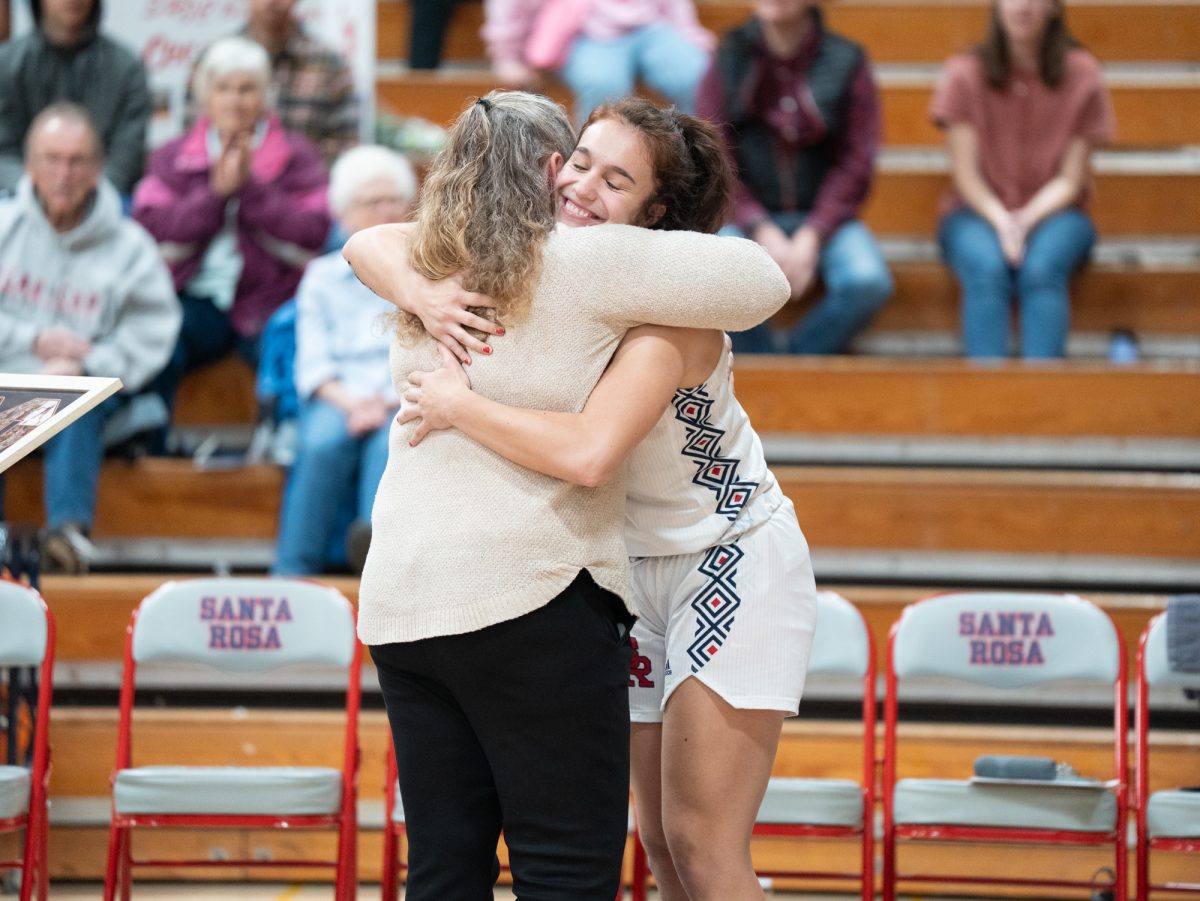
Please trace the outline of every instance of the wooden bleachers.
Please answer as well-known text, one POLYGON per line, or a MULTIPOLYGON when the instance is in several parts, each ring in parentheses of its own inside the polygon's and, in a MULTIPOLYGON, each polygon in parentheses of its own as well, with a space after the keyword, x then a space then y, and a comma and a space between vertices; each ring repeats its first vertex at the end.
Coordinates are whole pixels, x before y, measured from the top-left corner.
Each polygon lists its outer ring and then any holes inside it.
POLYGON ((906 360, 858 358, 739 357, 736 361, 736 393, 758 431, 876 436, 1005 437, 1040 438, 1151 438, 1200 439, 1200 364, 1193 362, 1158 362, 1120 368, 1101 363, 1054 361, 1038 364, 976 364, 960 360, 906 360))
MULTIPOLYGON (((1146 86, 1144 79, 1114 76, 1110 85, 1117 125, 1114 147, 1146 150, 1200 143, 1200 122, 1183 112, 1200 102, 1200 76, 1164 86, 1146 86)), ((487 68, 468 68, 429 72, 385 71, 377 81, 377 101, 391 111, 420 117, 444 126, 453 121, 470 97, 479 96, 498 86, 487 68)), ((942 135, 927 117, 937 72, 922 70, 915 72, 885 68, 877 71, 882 97, 882 135, 884 146, 896 148, 928 147, 942 144, 942 135)), ((557 101, 569 107, 571 94, 558 80, 548 77, 541 88, 557 101)))
MULTIPOLYGON (((796 505, 803 528, 813 549, 839 548, 1009 553, 1088 554, 1191 560, 1200 546, 1200 485, 1188 474, 1158 473, 1049 472, 993 469, 978 471, 951 468, 776 467, 777 479, 796 505)), ((273 540, 284 476, 278 467, 263 464, 218 471, 197 471, 189 460, 147 458, 136 462, 107 461, 103 470, 93 537, 99 541, 122 538, 273 540)), ((33 464, 16 467, 10 514, 18 521, 41 521, 39 480, 33 464)))
MULTIPOLYGON (((1099 157, 1094 213, 1103 244, 1121 236, 1139 241, 1183 241, 1192 251, 1170 266, 1142 262, 1137 251, 1089 268, 1074 290, 1071 354, 1103 355, 1109 333, 1123 328, 1143 336, 1143 353, 1194 354, 1199 332, 1200 259, 1195 251, 1200 234, 1195 215, 1200 169, 1193 153, 1178 150, 1200 144, 1200 84, 1193 66, 1200 41, 1200 4, 1192 0, 1083 0, 1070 4, 1067 20, 1076 36, 1104 62, 1117 119, 1116 154, 1099 157), (1130 171, 1128 149, 1153 152, 1130 171)), ((883 144, 879 176, 863 216, 881 238, 919 238, 931 247, 938 198, 946 182, 945 163, 907 157, 902 151, 941 147, 941 136, 928 120, 927 109, 940 64, 951 53, 969 46, 982 35, 990 6, 986 1, 844 0, 826 7, 831 26, 864 43, 873 59, 882 94, 883 144)), ((446 65, 440 72, 404 72, 409 16, 406 0, 382 0, 378 8, 377 49, 381 67, 376 90, 381 107, 445 124, 469 99, 494 87, 479 34, 483 5, 473 2, 459 3, 447 42, 446 65)), ((855 347, 875 353, 957 353, 958 289, 943 266, 888 253, 898 292, 855 347)), ((744 20, 752 6, 747 0, 697 0, 701 21, 717 33, 744 20)), ((550 78, 545 89, 563 103, 570 98, 563 86, 550 78)))
MULTIPOLYGON (((1103 577, 1103 584, 1178 584, 1194 567, 1200 540, 1200 483, 1185 471, 1200 454, 1200 366, 1193 363, 1149 363, 1126 367, 1067 362, 982 366, 963 362, 868 359, 746 358, 737 361, 738 396, 777 460, 801 460, 808 466, 776 466, 777 477, 795 504, 822 575, 822 553, 937 554, 904 580, 949 579, 969 554, 1057 556, 1076 558, 1081 569, 1057 572, 1054 585, 1086 571, 1086 560, 1100 556, 1123 560, 1135 569, 1103 577), (871 467, 845 465, 848 460, 819 442, 838 440, 896 455, 871 467), (938 465, 911 455, 925 445, 937 447, 938 465), (1066 470, 1076 461, 1109 471, 1066 470), (1039 462, 1028 454, 1036 446, 1046 456, 1039 462)), ((100 543, 155 538, 186 542, 223 542, 259 547, 265 568, 276 531, 284 471, 267 464, 210 470, 196 468, 189 459, 106 460, 100 487, 94 536, 100 543)), ((9 513, 16 521, 42 521, 39 463, 23 461, 9 480, 9 513)))
MULTIPOLYGON (((841 0, 826 10, 830 26, 867 45, 874 61, 881 63, 915 63, 940 62, 948 55, 977 41, 986 27, 988 4, 985 0, 930 0, 896 3, 885 0, 841 0)), ((1079 40, 1101 59, 1110 62, 1195 62, 1200 39, 1200 6, 1168 0, 1073 0, 1068 10, 1070 28, 1079 40)), ((480 2, 459 2, 447 40, 445 58, 447 63, 476 63, 486 55, 479 31, 483 17, 480 2)), ((382 60, 401 60, 407 54, 410 12, 405 0, 379 0, 377 19, 377 57, 382 60)), ((743 22, 752 5, 746 0, 697 0, 701 23, 718 32, 743 22)))

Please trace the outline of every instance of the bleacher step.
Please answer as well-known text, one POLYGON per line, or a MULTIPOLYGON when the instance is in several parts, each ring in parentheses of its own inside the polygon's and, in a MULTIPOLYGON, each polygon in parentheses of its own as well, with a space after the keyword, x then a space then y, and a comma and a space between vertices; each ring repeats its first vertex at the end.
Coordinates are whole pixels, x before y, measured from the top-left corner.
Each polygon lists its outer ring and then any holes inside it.
MULTIPOLYGON (((880 62, 937 63, 979 41, 986 30, 990 4, 987 0, 844 0, 826 7, 830 27, 864 44, 873 60, 880 62)), ((1073 35, 1101 60, 1195 62, 1200 39, 1200 5, 1194 0, 1071 0, 1068 19, 1073 35)), ((479 31, 483 20, 481 2, 459 2, 447 37, 445 60, 478 62, 486 57, 479 31)), ((402 59, 408 53, 410 6, 402 0, 381 0, 377 7, 377 56, 381 59, 402 59)), ((698 0, 697 8, 702 24, 717 33, 744 22, 752 8, 751 0, 698 0)))
MULTIPOLYGON (((1200 143, 1200 120, 1186 112, 1200 103, 1200 76, 1195 69, 1181 66, 1168 69, 1115 69, 1108 84, 1116 125, 1113 147, 1148 150, 1200 143)), ((376 68, 376 92, 378 105, 394 114, 419 117, 442 126, 448 125, 472 98, 502 86, 485 66, 448 67, 435 71, 407 69, 404 65, 382 61, 376 68)), ((936 68, 886 66, 876 72, 881 95, 882 143, 889 147, 917 147, 943 143, 943 135, 929 119, 929 108, 936 79, 936 68)), ((561 82, 548 76, 537 88, 569 108, 572 95, 561 82)))

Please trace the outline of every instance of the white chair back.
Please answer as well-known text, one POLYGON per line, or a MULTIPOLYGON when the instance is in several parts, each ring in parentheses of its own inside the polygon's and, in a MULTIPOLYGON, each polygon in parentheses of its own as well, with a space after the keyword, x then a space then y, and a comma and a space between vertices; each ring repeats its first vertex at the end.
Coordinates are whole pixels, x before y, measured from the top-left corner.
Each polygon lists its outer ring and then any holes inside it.
POLYGON ((37 592, 21 584, 0 579, 0 666, 40 666, 45 658, 48 630, 45 608, 37 592))
POLYGON ((822 591, 818 593, 817 622, 810 652, 808 673, 813 674, 844 675, 862 678, 866 673, 869 661, 870 645, 865 624, 860 614, 853 604, 834 592, 822 591))
POLYGON ((297 663, 349 667, 357 640, 353 612, 347 600, 337 591, 317 583, 294 579, 236 577, 181 580, 164 584, 141 602, 134 632, 133 657, 138 663, 182 661, 203 664, 228 672, 257 673, 297 663))
POLYGON ((1167 618, 1164 613, 1154 617, 1151 622, 1145 646, 1144 657, 1145 677, 1148 685, 1167 685, 1194 688, 1200 688, 1200 673, 1190 673, 1172 669, 1169 662, 1167 647, 1167 618))
POLYGON ((1083 598, 1065 595, 1000 592, 963 592, 938 596, 907 606, 896 628, 893 663, 897 676, 949 677, 996 688, 1019 688, 1062 679, 1114 683, 1122 664, 1117 633, 1111 620, 1102 610, 1083 598))

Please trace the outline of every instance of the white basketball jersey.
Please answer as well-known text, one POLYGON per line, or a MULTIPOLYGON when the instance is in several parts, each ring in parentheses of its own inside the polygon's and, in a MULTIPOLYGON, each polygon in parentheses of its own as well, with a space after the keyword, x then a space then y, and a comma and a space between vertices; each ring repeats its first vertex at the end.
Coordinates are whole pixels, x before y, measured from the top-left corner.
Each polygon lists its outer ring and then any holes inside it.
POLYGON ((667 556, 696 552, 730 541, 766 519, 785 500, 765 460, 760 441, 733 392, 729 369, 730 355, 722 352, 720 362, 702 386, 677 390, 662 418, 629 457, 627 473, 626 540, 629 556, 667 556))

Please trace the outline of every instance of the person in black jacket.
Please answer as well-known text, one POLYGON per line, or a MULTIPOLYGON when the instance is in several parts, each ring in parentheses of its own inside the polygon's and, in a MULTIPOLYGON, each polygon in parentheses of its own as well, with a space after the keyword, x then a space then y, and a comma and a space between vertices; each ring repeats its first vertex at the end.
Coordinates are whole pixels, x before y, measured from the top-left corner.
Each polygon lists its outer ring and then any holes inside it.
POLYGON ((102 139, 106 161, 105 176, 127 198, 144 172, 147 123, 152 109, 145 71, 139 59, 128 49, 99 33, 102 0, 29 0, 36 28, 28 34, 0 44, 0 190, 12 190, 24 171, 23 139, 39 111, 57 101, 75 102, 87 110, 102 139))

